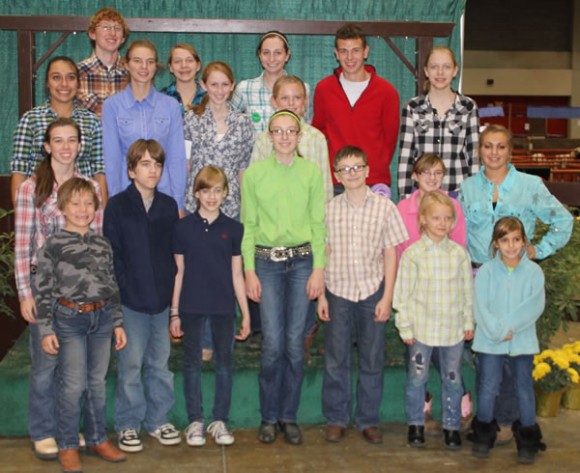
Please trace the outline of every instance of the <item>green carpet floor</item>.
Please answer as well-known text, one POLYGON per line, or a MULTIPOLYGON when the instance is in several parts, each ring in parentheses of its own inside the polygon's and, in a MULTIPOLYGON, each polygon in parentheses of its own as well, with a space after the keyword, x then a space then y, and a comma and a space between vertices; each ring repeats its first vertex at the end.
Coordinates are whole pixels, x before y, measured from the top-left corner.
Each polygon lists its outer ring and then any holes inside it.
MULTIPOLYGON (((24 332, 17 343, 0 364, 0 436, 27 436, 27 417, 28 379, 30 364, 28 353, 28 333, 24 332)), ((251 350, 243 343, 238 343, 235 348, 234 363, 234 380, 230 424, 234 428, 246 428, 258 426, 260 420, 259 409, 258 383, 259 353, 251 350)), ((386 333, 386 354, 383 401, 381 408, 381 419, 385 422, 405 422, 403 405, 405 376, 403 355, 405 349, 392 323, 388 323, 386 333)), ((322 330, 320 330, 312 350, 312 356, 306 370, 298 419, 300 423, 316 424, 325 422, 321 412, 321 395, 323 356, 317 353, 322 340, 322 330)), ((172 345, 170 368, 175 374, 176 403, 170 415, 170 421, 180 428, 185 428, 187 421, 183 391, 183 378, 181 372, 183 354, 181 345, 172 345)), ((203 394, 206 417, 210 419, 213 400, 213 391, 214 381, 211 361, 205 365, 202 375, 203 383, 203 394)), ((113 405, 116 373, 113 355, 107 381, 107 416, 109 429, 113 431, 113 405)), ((437 372, 432 368, 429 385, 429 389, 434 395, 433 415, 437 418, 440 414, 440 390, 437 372)), ((463 367, 463 376, 468 390, 473 390, 475 374, 473 367, 466 361, 463 367)))

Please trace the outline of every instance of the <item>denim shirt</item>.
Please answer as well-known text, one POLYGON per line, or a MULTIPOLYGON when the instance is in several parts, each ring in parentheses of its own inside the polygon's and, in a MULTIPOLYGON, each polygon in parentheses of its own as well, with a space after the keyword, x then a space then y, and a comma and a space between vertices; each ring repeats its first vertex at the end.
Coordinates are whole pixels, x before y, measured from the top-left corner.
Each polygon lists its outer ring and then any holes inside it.
POLYGON ((103 105, 103 129, 105 170, 110 197, 126 189, 130 182, 127 173, 126 157, 129 147, 138 139, 154 139, 160 143, 165 152, 166 157, 162 177, 156 189, 173 197, 178 204, 179 209, 183 210, 186 178, 186 163, 182 116, 179 104, 175 99, 159 92, 153 87, 143 100, 136 100, 129 85, 125 90, 108 98, 103 105))
POLYGON ((509 171, 503 182, 498 187, 498 199, 494 209, 492 200, 494 184, 485 175, 485 167, 477 174, 465 180, 462 185, 458 199, 463 208, 466 220, 467 236, 467 248, 473 262, 483 264, 491 258, 490 247, 493 228, 498 219, 507 216, 515 216, 523 223, 527 237, 531 240, 534 235, 537 218, 551 227, 539 243, 535 245, 537 259, 541 260, 553 254, 567 243, 570 238, 573 226, 573 217, 565 208, 548 190, 539 177, 519 172, 509 163, 509 171))

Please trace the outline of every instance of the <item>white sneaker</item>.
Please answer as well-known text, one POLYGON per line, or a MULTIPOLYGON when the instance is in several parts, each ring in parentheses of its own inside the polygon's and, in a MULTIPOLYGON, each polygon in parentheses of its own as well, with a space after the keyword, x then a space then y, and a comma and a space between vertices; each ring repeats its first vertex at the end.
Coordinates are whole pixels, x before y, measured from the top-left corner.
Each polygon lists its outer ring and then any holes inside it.
POLYGON ((135 453, 139 452, 143 450, 143 444, 139 436, 137 430, 130 428, 122 431, 118 433, 118 445, 119 449, 125 452, 131 453, 135 453))
POLYGON ((226 426, 223 421, 214 421, 208 426, 207 430, 214 438, 215 442, 219 445, 229 446, 233 444, 235 440, 233 436, 226 426))
POLYGON ((203 446, 206 442, 205 431, 203 422, 194 421, 186 428, 184 432, 186 437, 187 444, 191 446, 203 446))
POLYGON ((166 423, 159 427, 154 431, 149 433, 149 435, 157 439, 162 445, 167 446, 176 445, 180 443, 181 439, 180 432, 170 423, 166 423))

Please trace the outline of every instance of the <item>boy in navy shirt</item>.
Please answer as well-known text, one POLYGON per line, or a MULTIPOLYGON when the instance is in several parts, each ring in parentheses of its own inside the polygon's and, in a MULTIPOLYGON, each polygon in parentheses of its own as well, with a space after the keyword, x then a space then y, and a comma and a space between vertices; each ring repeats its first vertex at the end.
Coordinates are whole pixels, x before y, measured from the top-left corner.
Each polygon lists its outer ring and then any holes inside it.
POLYGON ((123 315, 128 341, 126 349, 118 353, 117 364, 118 372, 115 411, 115 428, 118 433, 120 449, 126 452, 140 452, 143 448, 139 433, 142 422, 146 431, 163 445, 174 445, 181 442, 180 434, 173 425, 167 422, 167 416, 174 403, 173 375, 168 368, 170 344, 167 328, 169 324, 169 309, 176 271, 172 250, 172 229, 179 217, 176 203, 173 198, 155 189, 161 177, 166 154, 160 144, 154 140, 139 139, 132 144, 128 151, 127 158, 128 173, 133 182, 125 190, 110 199, 105 211, 103 232, 110 239, 113 250, 115 271, 120 290, 123 315))

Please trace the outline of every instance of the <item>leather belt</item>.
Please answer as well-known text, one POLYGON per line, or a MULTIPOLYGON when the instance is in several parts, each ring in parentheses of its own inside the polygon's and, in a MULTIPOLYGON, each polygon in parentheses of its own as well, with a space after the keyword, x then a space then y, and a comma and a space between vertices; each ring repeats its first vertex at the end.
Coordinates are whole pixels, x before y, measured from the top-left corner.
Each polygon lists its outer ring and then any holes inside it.
POLYGON ((255 255, 259 258, 276 262, 282 262, 300 256, 309 256, 312 252, 311 243, 307 243, 292 247, 275 247, 255 246, 255 255))
POLYGON ((108 299, 103 300, 94 302, 86 303, 77 303, 63 298, 59 298, 57 302, 61 305, 68 308, 75 310, 82 313, 88 312, 92 312, 100 309, 108 303, 108 299))

